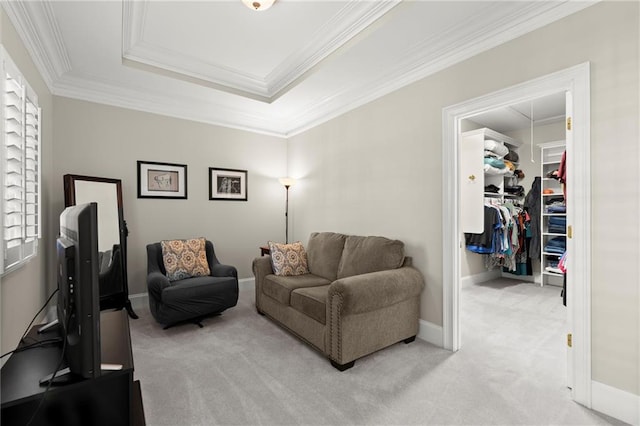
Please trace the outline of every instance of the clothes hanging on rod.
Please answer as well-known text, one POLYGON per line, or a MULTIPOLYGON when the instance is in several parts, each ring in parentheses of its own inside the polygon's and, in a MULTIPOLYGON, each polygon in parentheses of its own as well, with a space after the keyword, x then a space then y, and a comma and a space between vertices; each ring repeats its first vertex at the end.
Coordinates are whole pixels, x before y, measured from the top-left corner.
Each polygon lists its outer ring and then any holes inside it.
POLYGON ((484 261, 487 268, 492 269, 496 267, 502 267, 508 272, 524 274, 528 271, 526 264, 526 254, 523 258, 526 248, 525 241, 529 218, 522 208, 512 201, 505 202, 492 198, 486 198, 484 209, 484 232, 480 234, 465 233, 465 240, 466 247, 469 251, 485 255, 484 261))

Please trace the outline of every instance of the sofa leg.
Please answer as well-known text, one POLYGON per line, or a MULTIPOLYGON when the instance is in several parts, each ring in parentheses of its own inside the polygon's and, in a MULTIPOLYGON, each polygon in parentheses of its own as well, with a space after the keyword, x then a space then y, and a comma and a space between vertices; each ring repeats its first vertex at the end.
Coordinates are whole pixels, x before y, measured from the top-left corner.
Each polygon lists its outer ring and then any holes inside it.
POLYGON ((352 361, 345 364, 339 364, 336 362, 332 360, 330 360, 332 366, 336 368, 336 369, 340 371, 344 371, 353 367, 355 363, 355 360, 352 361))
POLYGON ((415 341, 416 337, 415 335, 413 336, 405 339, 402 341, 406 344, 408 344, 414 341, 415 341))

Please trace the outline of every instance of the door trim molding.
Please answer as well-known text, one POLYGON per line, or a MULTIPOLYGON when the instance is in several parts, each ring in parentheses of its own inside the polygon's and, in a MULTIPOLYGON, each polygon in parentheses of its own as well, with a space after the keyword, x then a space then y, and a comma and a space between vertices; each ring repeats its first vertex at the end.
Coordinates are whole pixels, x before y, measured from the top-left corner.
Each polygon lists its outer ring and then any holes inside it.
POLYGON ((443 241, 443 347, 456 352, 461 346, 459 311, 461 249, 462 245, 459 220, 459 137, 461 120, 496 108, 564 91, 571 91, 573 98, 573 146, 567 146, 567 172, 571 179, 567 196, 575 207, 567 212, 568 223, 573 226, 573 238, 567 240, 567 248, 571 255, 567 286, 571 291, 570 296, 569 317, 573 327, 573 348, 571 352, 574 374, 574 385, 571 398, 591 409, 591 262, 590 133, 590 63, 585 63, 448 107, 443 109, 443 144, 442 148, 443 174, 443 208, 442 213, 443 241))

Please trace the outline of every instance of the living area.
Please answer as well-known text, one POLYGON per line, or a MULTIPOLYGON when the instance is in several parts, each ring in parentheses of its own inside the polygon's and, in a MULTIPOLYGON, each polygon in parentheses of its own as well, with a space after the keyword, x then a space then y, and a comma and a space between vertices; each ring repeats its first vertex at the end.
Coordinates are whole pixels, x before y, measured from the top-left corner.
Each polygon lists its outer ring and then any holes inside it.
MULTIPOLYGON (((147 424, 234 424, 565 423, 572 422, 597 424, 611 422, 569 401, 548 411, 544 399, 520 411, 514 407, 526 405, 527 387, 523 382, 521 399, 509 400, 497 392, 484 392, 495 376, 481 372, 468 352, 453 353, 442 349, 443 303, 443 223, 442 108, 586 61, 591 63, 591 158, 607 158, 607 145, 614 144, 622 154, 613 165, 602 161, 593 167, 594 192, 599 196, 591 214, 595 218, 608 217, 610 205, 619 205, 621 198, 602 183, 623 171, 625 182, 637 182, 637 56, 612 53, 612 45, 626 52, 638 52, 637 3, 602 2, 442 69, 339 114, 323 117, 298 133, 259 132, 209 123, 199 117, 166 114, 162 108, 152 109, 153 101, 140 95, 140 104, 118 103, 118 92, 78 96, 61 81, 54 91, 31 58, 29 50, 7 13, 2 9, 2 42, 38 93, 43 116, 42 143, 43 234, 38 255, 23 267, 2 277, 2 353, 12 350, 27 324, 54 288, 55 261, 51 256, 58 227, 57 219, 64 206, 63 176, 68 173, 115 178, 123 182, 124 214, 129 230, 128 276, 130 297, 141 319, 130 320, 136 375, 141 381, 147 424), (289 240, 308 246, 311 233, 324 231, 359 236, 381 236, 400 241, 425 283, 419 299, 418 339, 410 344, 396 344, 362 358, 344 372, 337 371, 323 355, 255 311, 253 262, 268 241, 285 242, 285 191, 278 178, 285 176, 297 178, 289 193, 289 240), (236 268, 240 286, 238 305, 203 321, 203 329, 188 323, 163 330, 148 310, 146 245, 154 241, 200 237, 213 241, 219 260, 236 268), (138 198, 137 161, 186 164, 187 195, 184 199, 138 198), (208 169, 213 167, 247 171, 247 201, 211 200, 208 169), (610 138, 611 127, 633 122, 616 137, 610 138)), ((620 246, 609 238, 617 230, 605 220, 594 220, 592 226, 599 244, 593 246, 592 366, 593 380, 638 399, 638 360, 637 267, 637 228, 632 209, 620 209, 620 221, 631 225, 623 237, 626 251, 610 254, 607 248, 620 246)), ((637 193, 629 190, 624 197, 637 206, 637 193)))

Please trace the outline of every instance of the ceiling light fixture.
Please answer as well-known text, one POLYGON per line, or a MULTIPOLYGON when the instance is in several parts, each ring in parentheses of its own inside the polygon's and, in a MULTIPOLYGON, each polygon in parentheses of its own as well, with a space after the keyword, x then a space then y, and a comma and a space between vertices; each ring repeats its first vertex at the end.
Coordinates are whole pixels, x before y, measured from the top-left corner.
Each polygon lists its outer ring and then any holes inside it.
POLYGON ((242 0, 243 4, 244 4, 249 8, 253 10, 259 11, 263 11, 268 9, 272 6, 275 1, 276 0, 242 0))

